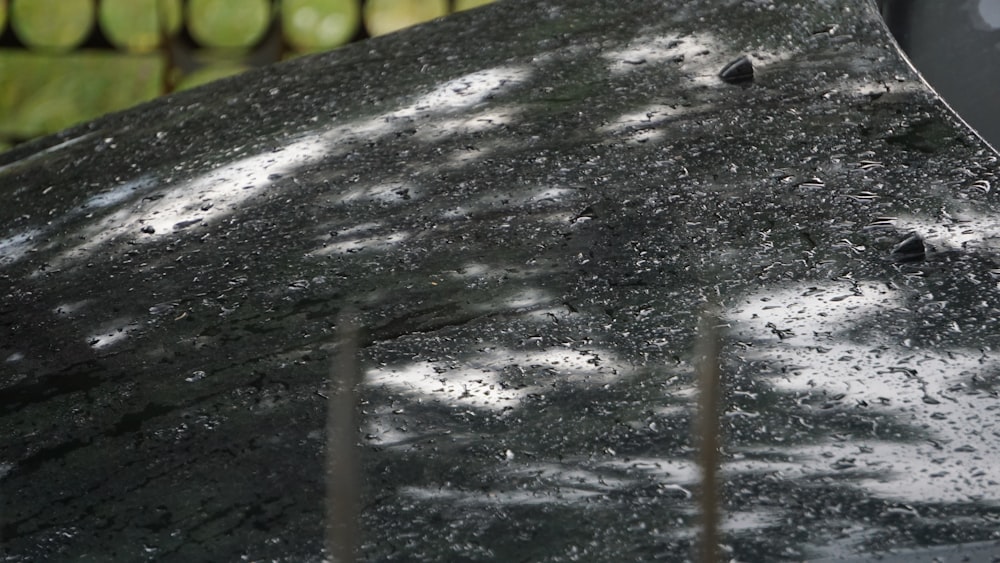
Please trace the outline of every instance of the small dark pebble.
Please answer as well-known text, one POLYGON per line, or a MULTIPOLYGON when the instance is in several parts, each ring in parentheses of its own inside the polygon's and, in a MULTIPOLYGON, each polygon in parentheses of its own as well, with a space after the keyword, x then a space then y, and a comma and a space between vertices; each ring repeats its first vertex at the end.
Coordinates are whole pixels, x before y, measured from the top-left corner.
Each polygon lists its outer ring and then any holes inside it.
POLYGON ((893 261, 901 263, 914 262, 923 261, 926 257, 926 249, 924 241, 917 233, 911 233, 894 247, 891 252, 890 257, 893 261))
POLYGON ((154 234, 156 229, 152 226, 148 225, 141 227, 141 232, 148 234, 154 234))
POLYGON ((719 75, 720 79, 729 84, 745 84, 753 82, 754 78, 754 69, 750 58, 745 55, 727 64, 720 72, 719 75))

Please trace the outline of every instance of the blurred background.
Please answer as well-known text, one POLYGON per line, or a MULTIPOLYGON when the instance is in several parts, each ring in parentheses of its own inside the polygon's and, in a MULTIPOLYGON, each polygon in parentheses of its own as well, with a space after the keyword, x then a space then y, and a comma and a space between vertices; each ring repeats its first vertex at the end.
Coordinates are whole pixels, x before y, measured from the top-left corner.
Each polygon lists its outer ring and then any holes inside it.
POLYGON ((256 67, 310 53, 333 49, 354 41, 391 32, 458 11, 475 8, 495 0, 0 0, 0 152, 14 145, 173 91, 186 89, 256 67))

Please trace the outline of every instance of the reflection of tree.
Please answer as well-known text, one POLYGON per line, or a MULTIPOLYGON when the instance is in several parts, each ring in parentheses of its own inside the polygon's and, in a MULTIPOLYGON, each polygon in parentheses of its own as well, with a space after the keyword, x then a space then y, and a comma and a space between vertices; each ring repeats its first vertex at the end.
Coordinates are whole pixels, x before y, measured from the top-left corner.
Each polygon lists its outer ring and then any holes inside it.
MULTIPOLYGON (((705 8, 705 21, 732 23, 732 35, 720 38, 661 5, 573 8, 520 23, 541 44, 484 45, 476 60, 435 67, 433 55, 395 53, 398 38, 257 75, 252 92, 240 81, 158 103, 132 133, 76 131, 75 143, 1 170, 5 183, 53 187, 51 201, 18 195, 0 248, 17 246, 2 270, 18 286, 2 298, 3 351, 15 373, 3 381, 4 455, 5 538, 32 556, 150 552, 149 557, 315 556, 321 546, 323 397, 336 314, 347 305, 359 308, 366 328, 364 405, 366 555, 374 559, 643 559, 684 557, 692 535, 695 474, 688 437, 694 390, 690 365, 695 313, 714 294, 730 309, 726 394, 728 540, 740 559, 794 557, 832 550, 987 538, 991 510, 958 498, 892 500, 885 488, 904 482, 916 456, 943 457, 949 480, 968 467, 961 490, 983 492, 992 437, 968 432, 967 418, 988 400, 948 389, 955 379, 976 390, 993 375, 976 348, 991 344, 991 317, 972 302, 996 299, 979 281, 990 280, 988 245, 973 247, 960 258, 930 252, 924 273, 883 260, 909 220, 937 226, 939 209, 958 205, 945 188, 927 186, 922 174, 946 178, 969 147, 950 146, 915 157, 905 144, 886 144, 876 131, 906 128, 898 108, 955 127, 916 87, 886 94, 880 82, 906 72, 891 58, 871 62, 862 46, 884 40, 862 16, 842 23, 863 42, 762 35, 758 27, 796 20, 794 29, 848 16, 831 6, 705 8), (748 89, 723 88, 713 74, 751 39, 767 81, 748 89), (156 139, 200 137, 217 134, 211 145, 171 154, 156 139), (331 65, 372 88, 356 97, 326 75, 331 65), (987 332, 941 333, 956 317, 981 317, 987 332), (93 173, 89 184, 67 185, 65 170, 93 173), (976 451, 959 451, 941 435, 965 438, 976 451), (924 355, 903 351, 906 337, 925 347, 924 355), (957 535, 947 520, 976 518, 957 535), (969 410, 945 411, 946 395, 969 410)), ((989 208, 985 194, 960 191, 969 200, 989 208)))

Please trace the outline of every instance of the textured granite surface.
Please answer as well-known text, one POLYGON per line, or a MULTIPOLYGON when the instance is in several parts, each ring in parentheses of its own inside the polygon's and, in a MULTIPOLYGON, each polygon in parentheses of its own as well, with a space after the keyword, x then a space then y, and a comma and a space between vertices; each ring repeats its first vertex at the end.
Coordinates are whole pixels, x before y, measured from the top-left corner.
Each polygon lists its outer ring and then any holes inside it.
POLYGON ((992 351, 1000 345, 997 156, 957 119, 902 59, 873 6, 865 0, 508 1, 323 55, 289 62, 108 117, 0 155, 0 523, 4 561, 320 561, 323 556, 326 420, 338 312, 353 307, 363 325, 360 430, 362 474, 361 559, 377 561, 621 561, 689 558, 697 527, 698 476, 690 427, 696 396, 693 352, 699 313, 709 301, 722 307, 724 549, 729 558, 745 561, 857 556, 894 549, 993 541, 1000 526, 1000 361, 992 351), (752 81, 721 80, 720 70, 745 55, 753 66, 752 81))

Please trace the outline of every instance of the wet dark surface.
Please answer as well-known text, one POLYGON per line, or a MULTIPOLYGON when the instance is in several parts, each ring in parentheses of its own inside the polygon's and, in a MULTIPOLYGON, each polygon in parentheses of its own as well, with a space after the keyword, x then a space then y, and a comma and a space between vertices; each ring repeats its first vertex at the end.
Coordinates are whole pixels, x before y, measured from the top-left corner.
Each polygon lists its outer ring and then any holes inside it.
POLYGON ((4 553, 7 561, 320 561, 323 555, 325 408, 338 312, 354 307, 364 327, 362 556, 368 560, 682 560, 690 556, 696 524, 697 475, 689 429, 695 396, 692 352, 698 313, 710 299, 724 307, 724 530, 727 554, 746 561, 839 557, 998 539, 1000 527, 998 443, 1000 308, 995 154, 950 114, 897 54, 873 4, 858 0, 702 2, 509 2, 169 98, 0 155, 0 437, 0 509, 4 553), (753 83, 726 84, 719 71, 745 54, 753 62, 753 83))
POLYGON ((960 115, 995 147, 1000 146, 1000 113, 997 102, 1000 97, 1000 0, 960 0, 944 2, 933 0, 880 0, 881 8, 893 33, 916 67, 928 81, 960 115))

